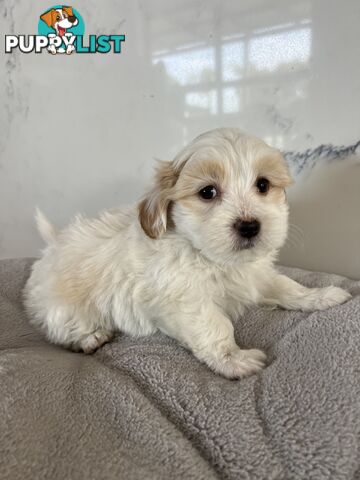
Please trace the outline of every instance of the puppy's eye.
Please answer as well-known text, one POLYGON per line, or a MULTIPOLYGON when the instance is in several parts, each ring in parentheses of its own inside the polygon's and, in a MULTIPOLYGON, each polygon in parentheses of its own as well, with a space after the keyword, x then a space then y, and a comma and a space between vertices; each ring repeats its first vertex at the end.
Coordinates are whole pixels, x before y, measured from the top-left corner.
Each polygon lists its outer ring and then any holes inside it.
POLYGON ((59 21, 61 20, 61 18, 58 14, 58 16, 56 16, 56 20, 59 21))
POLYGON ((269 180, 263 177, 259 177, 256 182, 256 186, 260 194, 265 194, 269 191, 270 185, 270 184, 269 180))
POLYGON ((198 193, 201 198, 205 200, 211 200, 215 198, 218 194, 217 190, 214 186, 210 185, 208 185, 199 191, 198 193))

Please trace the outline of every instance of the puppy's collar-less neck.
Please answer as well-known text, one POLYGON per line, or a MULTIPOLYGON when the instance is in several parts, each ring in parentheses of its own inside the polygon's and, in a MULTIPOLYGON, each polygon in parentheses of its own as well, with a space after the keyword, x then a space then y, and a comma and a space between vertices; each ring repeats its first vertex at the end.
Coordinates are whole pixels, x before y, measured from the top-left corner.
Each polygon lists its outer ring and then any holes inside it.
MULTIPOLYGON (((171 233, 172 235, 180 237, 184 243, 193 253, 199 262, 206 266, 214 269, 221 273, 225 273, 231 270, 239 271, 243 267, 247 267, 252 264, 253 266, 257 263, 267 262, 271 263, 274 259, 275 252, 271 252, 258 258, 247 260, 240 259, 234 262, 228 262, 220 263, 210 258, 200 249, 194 246, 191 241, 179 232, 175 232, 174 229, 171 233)), ((180 245, 180 252, 183 251, 183 247, 180 245)), ((168 234, 171 232, 167 232, 168 234)))

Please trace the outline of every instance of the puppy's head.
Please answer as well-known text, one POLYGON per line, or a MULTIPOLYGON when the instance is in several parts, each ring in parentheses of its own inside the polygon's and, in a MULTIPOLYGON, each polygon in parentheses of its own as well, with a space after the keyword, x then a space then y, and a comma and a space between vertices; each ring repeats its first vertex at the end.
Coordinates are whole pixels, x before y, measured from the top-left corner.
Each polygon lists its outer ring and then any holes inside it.
POLYGON ((181 151, 172 162, 161 162, 158 167, 154 186, 152 190, 139 206, 139 218, 143 229, 148 236, 154 239, 159 238, 168 228, 179 234, 185 237, 210 260, 222 264, 253 260, 281 248, 286 238, 288 211, 285 194, 285 190, 292 182, 286 163, 278 150, 272 148, 259 139, 247 136, 237 129, 218 129, 201 135, 181 151))
POLYGON ((57 33, 62 36, 66 31, 68 29, 78 24, 78 20, 74 14, 72 7, 63 6, 62 8, 52 9, 42 14, 40 18, 50 27, 56 30, 57 33))

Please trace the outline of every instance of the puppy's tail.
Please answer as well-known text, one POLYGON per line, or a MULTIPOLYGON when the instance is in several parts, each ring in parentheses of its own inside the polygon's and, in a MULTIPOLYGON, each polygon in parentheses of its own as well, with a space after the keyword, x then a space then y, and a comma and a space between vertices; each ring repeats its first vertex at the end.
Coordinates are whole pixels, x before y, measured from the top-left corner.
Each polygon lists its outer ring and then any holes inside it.
POLYGON ((45 216, 40 210, 39 208, 36 208, 35 217, 38 229, 40 234, 46 243, 49 244, 54 243, 57 237, 57 233, 58 233, 56 229, 48 220, 45 216))

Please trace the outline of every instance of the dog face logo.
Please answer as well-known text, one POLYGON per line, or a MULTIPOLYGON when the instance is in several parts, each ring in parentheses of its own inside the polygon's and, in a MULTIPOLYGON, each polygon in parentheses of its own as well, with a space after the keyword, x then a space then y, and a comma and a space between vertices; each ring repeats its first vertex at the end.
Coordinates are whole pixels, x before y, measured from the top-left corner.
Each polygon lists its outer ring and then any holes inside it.
POLYGON ((14 50, 18 50, 22 53, 42 53, 44 50, 53 55, 60 54, 82 54, 89 53, 93 54, 100 53, 100 54, 113 53, 120 54, 122 51, 122 45, 125 40, 125 35, 113 33, 95 34, 90 34, 85 37, 85 24, 81 14, 73 6, 54 5, 41 14, 38 18, 38 34, 5 34, 5 53, 11 54, 14 50))
POLYGON ((62 37, 66 34, 67 30, 75 26, 79 23, 77 18, 74 14, 72 7, 64 6, 60 8, 53 8, 40 16, 40 19, 44 21, 48 27, 53 28, 57 35, 62 37))
POLYGON ((48 36, 49 44, 47 48, 48 52, 54 55, 58 53, 72 54, 76 49, 76 37, 84 35, 84 23, 79 12, 70 6, 59 5, 55 5, 40 15, 39 26, 39 34, 48 36))

